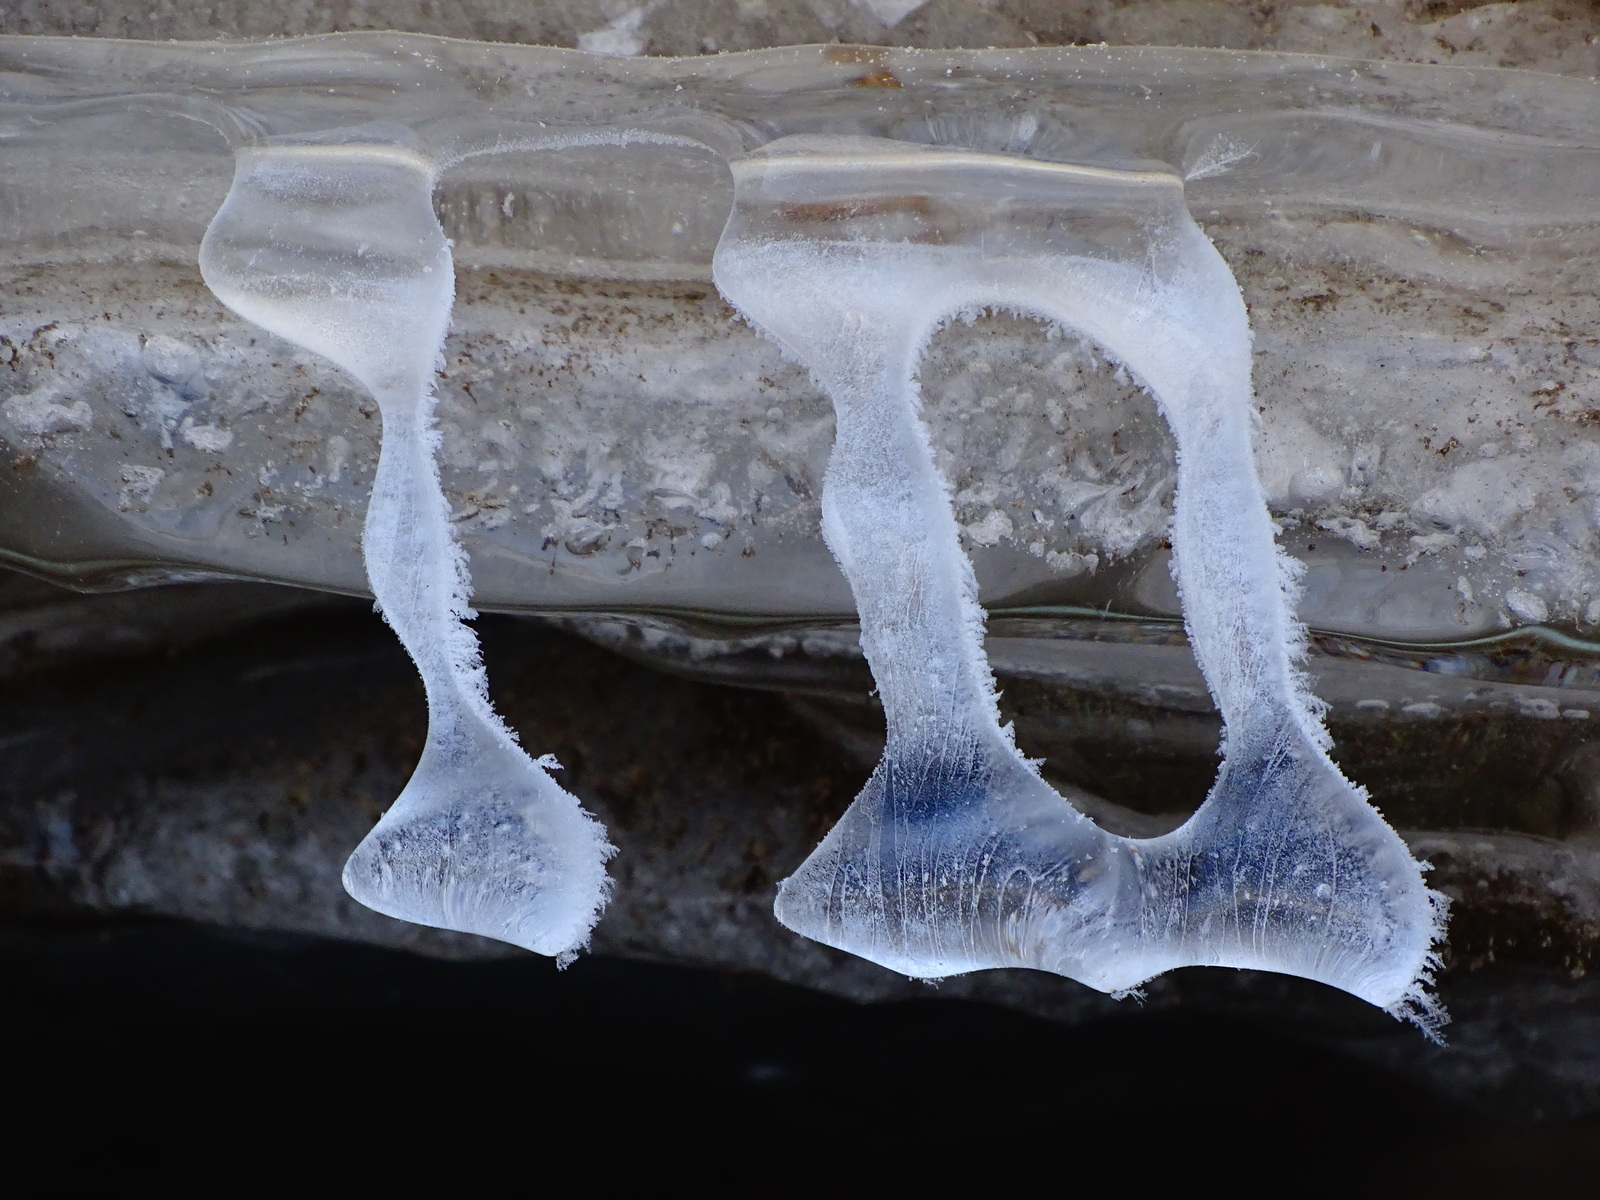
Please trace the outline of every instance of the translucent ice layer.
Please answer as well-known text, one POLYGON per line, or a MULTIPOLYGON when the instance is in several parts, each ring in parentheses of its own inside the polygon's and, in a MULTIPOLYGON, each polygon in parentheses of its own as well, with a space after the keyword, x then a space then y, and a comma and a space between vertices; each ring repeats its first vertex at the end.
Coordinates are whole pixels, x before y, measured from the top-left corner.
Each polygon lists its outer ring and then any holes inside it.
POLYGON ((437 476, 433 376, 448 325, 455 288, 450 248, 431 206, 435 167, 411 150, 384 144, 282 145, 241 151, 233 184, 201 244, 200 266, 215 295, 241 316, 350 372, 377 402, 382 419, 382 449, 367 510, 362 544, 372 593, 419 668, 429 705, 428 733, 420 762, 403 792, 353 854, 343 872, 350 895, 380 912, 420 924, 480 934, 552 955, 570 954, 585 942, 609 891, 604 862, 611 852, 602 828, 520 746, 490 705, 476 638, 462 620, 470 616, 467 559, 455 540, 437 476))
MULTIPOLYGON (((235 145, 369 127, 403 131, 441 167, 434 207, 455 248, 459 296, 439 395, 442 481, 483 608, 685 614, 740 620, 849 620, 850 592, 818 536, 818 486, 832 438, 832 410, 802 372, 729 316, 709 284, 710 255, 731 203, 727 156, 796 132, 861 133, 1123 168, 1150 162, 1187 175, 1191 209, 1241 282, 1256 334, 1261 479, 1286 550, 1309 565, 1302 616, 1317 629, 1410 643, 1458 642, 1533 623, 1592 628, 1600 619, 1600 300, 1600 84, 1537 74, 1195 51, 1080 48, 933 53, 832 46, 663 62, 382 34, 258 45, 151 45, 73 40, 0 39, 0 260, 0 446, 9 457, 0 555, 29 569, 92 584, 226 575, 366 591, 357 535, 378 451, 370 404, 347 375, 269 339, 215 304, 192 269, 200 235, 231 183, 235 145), (453 158, 455 149, 511 145, 542 132, 625 126, 677 133, 681 140, 453 158)), ((940 332, 923 374, 929 424, 986 605, 1010 610, 1064 607, 1170 619, 1177 607, 1163 548, 1175 473, 1170 439, 1147 397, 1076 340, 1048 340, 1035 323, 997 318, 940 332)))
POLYGON ((1179 965, 1222 965, 1284 971, 1329 983, 1434 1030, 1442 1016, 1426 993, 1442 911, 1402 842, 1330 760, 1317 706, 1296 670, 1304 636, 1293 615, 1296 576, 1278 550, 1252 460, 1251 345, 1244 304, 1225 263, 1189 216, 1179 175, 1042 162, 870 139, 802 137, 780 140, 733 164, 737 200, 713 264, 719 289, 748 317, 802 359, 833 398, 838 426, 823 493, 823 531, 857 598, 862 640, 888 719, 888 748, 867 786, 823 843, 779 891, 778 918, 799 932, 914 976, 933 977, 1007 965, 1042 968, 1118 993, 1179 965), (1061 800, 999 725, 973 576, 918 411, 915 369, 938 324, 985 307, 1016 309, 1088 334, 1153 392, 1177 441, 1178 487, 1171 543, 1190 639, 1225 722, 1222 769, 1205 805, 1174 833, 1143 841, 1112 836, 1061 800))

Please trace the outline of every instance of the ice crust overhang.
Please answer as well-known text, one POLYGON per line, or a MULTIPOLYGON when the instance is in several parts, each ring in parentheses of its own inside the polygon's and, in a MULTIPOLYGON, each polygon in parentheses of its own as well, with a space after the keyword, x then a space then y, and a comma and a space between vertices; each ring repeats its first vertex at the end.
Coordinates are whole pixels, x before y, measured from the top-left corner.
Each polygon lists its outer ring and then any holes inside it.
MULTIPOLYGON (((471 156, 442 172, 435 205, 454 245, 462 289, 442 392, 446 486, 487 607, 692 612, 741 618, 847 618, 849 596, 813 532, 829 410, 802 375, 738 327, 702 284, 732 194, 725 159, 775 136, 827 127, 1124 167, 1146 161, 1188 174, 1189 204, 1243 284, 1256 327, 1265 486, 1290 550, 1310 564, 1307 617, 1316 627, 1414 642, 1452 642, 1527 623, 1583 624, 1595 583, 1592 520, 1600 450, 1586 415, 1600 400, 1594 342, 1596 86, 1551 75, 1205 51, 1079 49, 947 52, 811 47, 688 60, 630 60, 396 35, 341 35, 262 45, 175 45, 16 38, 2 40, 6 176, 0 187, 8 257, 20 285, 3 306, 14 352, 0 431, 16 462, 3 549, 29 568, 96 582, 230 573, 362 591, 354 531, 376 450, 372 425, 338 376, 299 360, 281 390, 254 387, 278 354, 211 307, 191 269, 201 234, 232 178, 231 146, 255 139, 396 137, 437 158, 590 128, 654 129, 667 143, 471 156), (1485 499, 1484 473, 1509 482, 1504 501, 1485 499)), ((937 452, 963 464, 957 508, 987 602, 1174 615, 1160 543, 1170 501, 1171 446, 1137 397, 1083 359, 1071 367, 1085 386, 1063 420, 1070 437, 1115 410, 1122 440, 1090 428, 1070 462, 991 444, 997 417, 967 422, 973 390, 1033 447, 1061 445, 1062 423, 1032 380, 1064 373, 1023 330, 950 331, 926 381, 937 452), (1016 489, 1005 474, 1052 484, 1016 489)))
MULTIPOLYGON (((10 512, 48 514, 2 531, 10 560, 86 582, 231 574, 362 591, 354 531, 376 451, 372 426, 337 375, 302 361, 280 391, 253 387, 278 354, 211 307, 191 269, 198 242, 232 175, 231 145, 257 138, 398 138, 441 158, 592 128, 652 128, 671 143, 469 157, 444 171, 434 202, 457 255, 462 294, 442 388, 446 493, 477 564, 481 604, 495 608, 674 611, 754 618, 845 619, 849 595, 813 532, 828 408, 800 374, 727 320, 702 281, 732 193, 725 158, 778 135, 822 128, 979 144, 1008 153, 1184 171, 1192 209, 1245 287, 1256 329, 1264 482, 1290 551, 1310 563, 1307 617, 1314 626, 1411 642, 1452 642, 1542 621, 1582 626, 1595 587, 1591 522, 1565 510, 1594 509, 1599 449, 1586 415, 1600 400, 1595 304, 1595 85, 1522 72, 1183 50, 901 51, 825 46, 675 61, 634 61, 398 35, 340 35, 264 45, 164 45, 18 37, 0 41, 8 171, 0 195, 16 292, 4 304, 13 354, 0 430, 15 461, 10 512)), ((1171 447, 1140 399, 1083 359, 1073 368, 1084 388, 1062 419, 1034 381, 1063 378, 1057 351, 991 328, 947 333, 925 388, 938 452, 963 465, 957 508, 987 602, 1174 616, 1159 544, 1170 501, 1171 447), (1005 470, 1052 486, 1014 491, 997 465, 1019 452, 983 441, 996 419, 963 424, 974 388, 1032 448, 1074 442, 1078 459, 1026 451, 1005 470), (1092 426, 1097 413, 1118 413, 1120 443, 1092 426)))

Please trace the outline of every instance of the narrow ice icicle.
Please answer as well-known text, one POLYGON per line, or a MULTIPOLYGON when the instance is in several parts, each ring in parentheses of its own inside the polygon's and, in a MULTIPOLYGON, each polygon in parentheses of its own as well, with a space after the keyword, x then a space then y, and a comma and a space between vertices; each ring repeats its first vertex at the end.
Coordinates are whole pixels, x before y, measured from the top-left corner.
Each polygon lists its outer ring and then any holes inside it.
POLYGON ((432 208, 434 164, 403 147, 364 144, 277 146, 239 151, 233 185, 202 242, 199 265, 210 290, 242 317, 347 369, 373 394, 381 410, 382 447, 364 529, 363 548, 369 579, 378 604, 420 670, 429 706, 429 728, 421 760, 402 794, 350 857, 343 876, 349 894, 378 912, 420 924, 481 934, 549 955, 568 955, 584 944, 609 892, 604 863, 612 852, 601 826, 523 750, 491 707, 476 637, 467 625, 469 581, 465 556, 454 537, 436 469, 433 378, 449 323, 455 285, 451 252, 432 208))
POLYGON ((1444 1016, 1427 992, 1443 910, 1401 840, 1330 760, 1320 714, 1296 667, 1304 636, 1292 613, 1296 585, 1277 546, 1253 465, 1249 324, 1229 268, 1189 216, 1177 175, 1100 169, 870 139, 792 137, 735 162, 736 205, 714 259, 715 282, 742 313, 808 364, 833 399, 838 426, 823 499, 823 534, 850 582, 889 729, 885 755, 858 799, 778 894, 777 917, 794 930, 912 976, 931 977, 1012 965, 1049 970, 1118 994, 1176 966, 1223 965, 1280 971, 1329 983, 1435 1031, 1444 1016), (1178 490, 1172 540, 1190 640, 1225 720, 1224 761, 1208 800, 1180 830, 1148 841, 1110 835, 1069 806, 1018 752, 999 722, 974 580, 920 415, 915 373, 924 345, 942 321, 986 307, 1030 314, 1089 335, 1153 392, 1178 442, 1178 490))

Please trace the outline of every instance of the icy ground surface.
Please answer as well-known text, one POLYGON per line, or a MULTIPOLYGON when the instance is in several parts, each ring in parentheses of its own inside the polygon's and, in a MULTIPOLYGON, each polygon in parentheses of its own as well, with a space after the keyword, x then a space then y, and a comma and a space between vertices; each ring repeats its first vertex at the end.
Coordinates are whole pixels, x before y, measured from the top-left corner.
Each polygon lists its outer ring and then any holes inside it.
POLYGON ((913 976, 934 978, 1000 966, 1040 967, 1118 994, 1178 965, 1224 965, 1281 971, 1327 982, 1435 1030, 1443 1016, 1427 993, 1443 899, 1429 891, 1403 843, 1327 756, 1320 711, 1297 671, 1304 636, 1293 615, 1297 576, 1277 550, 1251 457, 1250 334, 1242 300, 1225 263, 1190 218, 1178 176, 1009 161, 992 155, 861 139, 812 137, 779 140, 735 164, 736 206, 715 258, 715 281, 732 303, 811 368, 836 406, 836 440, 823 488, 823 534, 850 582, 888 726, 887 750, 865 789, 811 857, 780 887, 777 916, 794 930, 913 976), (1023 310, 1088 334, 1152 390, 1177 441, 1179 471, 1172 545, 1191 643, 1224 717, 1223 763, 1213 792, 1191 820, 1166 836, 1138 842, 1109 834, 1062 800, 999 724, 975 586, 918 410, 915 375, 923 347, 940 321, 986 306, 1023 310))
POLYGON ((382 419, 382 448, 371 489, 362 544, 369 578, 380 608, 419 667, 429 703, 429 727, 422 758, 404 791, 353 853, 344 871, 345 886, 361 903, 403 920, 497 938, 548 955, 569 955, 585 943, 610 890, 603 863, 612 852, 601 827, 546 773, 553 761, 533 762, 491 707, 476 637, 461 621, 470 616, 467 559, 455 539, 438 481, 432 378, 453 305, 454 274, 449 245, 431 209, 434 168, 414 153, 387 146, 286 146, 241 152, 233 186, 207 233, 199 263, 213 292, 240 315, 351 373, 376 400, 382 419))

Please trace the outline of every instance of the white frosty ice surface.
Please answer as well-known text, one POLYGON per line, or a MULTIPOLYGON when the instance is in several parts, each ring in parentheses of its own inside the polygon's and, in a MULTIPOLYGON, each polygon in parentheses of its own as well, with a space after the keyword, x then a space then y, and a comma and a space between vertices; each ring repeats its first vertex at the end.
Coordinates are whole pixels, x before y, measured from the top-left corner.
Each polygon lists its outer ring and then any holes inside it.
POLYGON ((434 165, 404 148, 366 145, 284 146, 240 151, 234 181, 201 246, 200 267, 212 292, 241 316, 351 372, 379 403, 384 434, 362 542, 369 578, 381 609, 416 663, 428 694, 429 728, 422 758, 406 788, 347 862, 344 885, 361 903, 402 920, 493 937, 545 954, 567 955, 585 943, 609 890, 604 864, 611 851, 602 828, 545 772, 554 760, 532 760, 490 706, 477 640, 462 620, 470 617, 467 560, 453 536, 435 462, 434 374, 450 319, 454 290, 452 253, 432 208, 434 165))
POLYGON ((1224 965, 1286 972, 1330 983, 1435 1031, 1444 1017, 1427 992, 1443 910, 1401 840, 1327 756, 1328 735, 1297 667, 1304 635, 1292 612, 1298 585, 1275 539, 1253 463, 1249 325, 1239 290, 1224 261, 1189 216, 1178 174, 1089 168, 862 138, 790 137, 735 163, 736 205, 713 262, 717 286, 747 317, 808 364, 832 398, 838 427, 823 496, 824 534, 855 592, 863 639, 888 719, 888 747, 869 784, 821 845, 780 890, 776 914, 792 929, 910 975, 930 978, 1004 965, 1046 969, 1117 994, 1179 965, 1224 965), (1020 754, 998 719, 973 577, 919 411, 916 371, 924 347, 941 322, 988 307, 1027 313, 1090 336, 1153 393, 1178 445, 1178 490, 1171 539, 1190 640, 1226 723, 1221 772, 1204 806, 1176 832, 1144 841, 1110 835, 1067 804, 1020 754))

